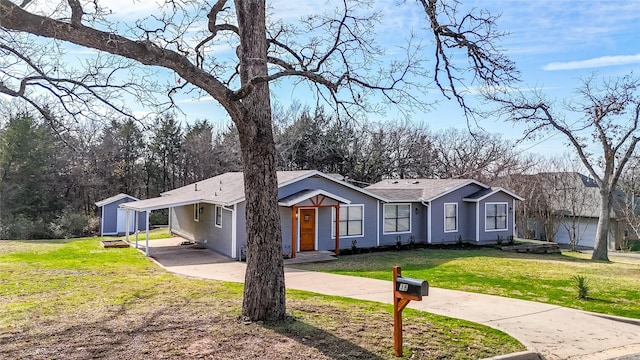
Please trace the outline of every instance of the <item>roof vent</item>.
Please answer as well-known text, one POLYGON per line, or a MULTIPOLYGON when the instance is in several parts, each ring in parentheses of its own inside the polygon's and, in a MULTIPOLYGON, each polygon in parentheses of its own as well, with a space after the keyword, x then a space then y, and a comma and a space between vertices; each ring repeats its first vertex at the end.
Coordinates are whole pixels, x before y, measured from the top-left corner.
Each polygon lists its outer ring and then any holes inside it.
POLYGON ((198 191, 198 187, 196 182, 194 185, 195 189, 195 191, 198 191))
POLYGON ((414 184, 419 184, 420 182, 416 180, 415 180, 410 183, 414 184))
POLYGON ((399 182, 396 180, 390 182, 393 184, 397 184, 399 182))

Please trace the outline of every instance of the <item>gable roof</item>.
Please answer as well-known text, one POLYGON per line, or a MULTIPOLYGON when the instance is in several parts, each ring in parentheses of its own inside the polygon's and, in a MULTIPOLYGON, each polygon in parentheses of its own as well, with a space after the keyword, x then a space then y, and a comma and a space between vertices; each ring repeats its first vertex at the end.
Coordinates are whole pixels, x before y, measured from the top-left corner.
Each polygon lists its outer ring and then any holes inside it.
POLYGON ((499 192, 502 192, 518 200, 523 201, 523 198, 503 188, 498 187, 496 188, 483 189, 463 198, 463 201, 474 202, 478 202, 483 200, 490 196, 499 192))
POLYGON ((390 179, 378 182, 367 187, 365 189, 373 193, 386 198, 392 201, 409 201, 413 202, 424 201, 428 202, 450 193, 471 184, 473 184, 489 190, 489 186, 472 179, 390 179))
MULTIPOLYGON (((245 200, 244 180, 242 172, 230 172, 162 193, 161 197, 138 201, 130 203, 122 204, 121 207, 127 208, 138 211, 154 210, 176 206, 180 206, 198 203, 210 203, 231 206, 245 200)), ((318 176, 337 183, 380 200, 385 201, 385 199, 379 196, 341 180, 337 177, 325 174, 316 170, 304 170, 300 171, 277 171, 278 188, 294 183, 313 176, 318 176)))
POLYGON ((130 195, 122 193, 115 195, 97 202, 95 204, 96 206, 101 207, 123 199, 128 198, 134 201, 140 200, 130 195))

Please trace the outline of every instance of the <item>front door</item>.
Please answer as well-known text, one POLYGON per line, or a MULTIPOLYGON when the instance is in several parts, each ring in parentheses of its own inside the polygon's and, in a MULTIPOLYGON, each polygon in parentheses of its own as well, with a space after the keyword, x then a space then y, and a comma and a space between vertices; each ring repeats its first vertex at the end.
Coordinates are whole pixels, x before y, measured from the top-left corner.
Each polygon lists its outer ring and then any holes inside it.
POLYGON ((311 251, 315 250, 315 235, 316 231, 315 228, 315 209, 301 209, 299 223, 300 221, 300 251, 311 251))

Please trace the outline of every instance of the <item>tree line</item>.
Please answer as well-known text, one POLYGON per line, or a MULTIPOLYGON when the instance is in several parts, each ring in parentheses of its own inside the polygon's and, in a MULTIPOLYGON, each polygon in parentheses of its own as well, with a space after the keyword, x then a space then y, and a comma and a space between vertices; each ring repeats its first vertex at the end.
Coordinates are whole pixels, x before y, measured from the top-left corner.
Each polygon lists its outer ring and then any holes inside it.
MULTIPOLYGON (((229 171, 242 171, 238 133, 233 124, 220 128, 208 120, 196 120, 192 123, 181 123, 173 115, 159 115, 147 125, 132 119, 112 120, 105 124, 89 123, 84 127, 75 127, 73 131, 57 131, 45 120, 26 111, 12 116, 0 126, 0 238, 60 238, 95 233, 99 224, 95 202, 122 192, 142 199, 160 196, 163 192, 229 171)), ((462 177, 488 182, 500 176, 525 171, 533 161, 514 152, 514 144, 498 135, 482 132, 472 133, 465 129, 448 129, 434 132, 427 127, 407 122, 372 123, 365 121, 341 120, 320 108, 313 110, 293 106, 286 110, 277 110, 273 129, 277 152, 277 170, 301 170, 312 169, 339 174, 359 187, 389 177, 414 178, 439 178, 462 177)), ((166 213, 160 211, 153 214, 152 223, 166 223, 166 213)))

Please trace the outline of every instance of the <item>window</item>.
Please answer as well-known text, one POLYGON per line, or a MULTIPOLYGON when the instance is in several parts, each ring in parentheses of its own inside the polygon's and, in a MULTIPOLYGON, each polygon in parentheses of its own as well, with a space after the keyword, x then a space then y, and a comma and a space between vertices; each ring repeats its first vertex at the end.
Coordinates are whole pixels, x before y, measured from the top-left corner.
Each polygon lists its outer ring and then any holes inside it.
POLYGON ((222 207, 220 206, 215 206, 215 226, 221 228, 222 226, 222 207))
POLYGON ((411 208, 410 204, 400 204, 396 205, 384 205, 384 233, 393 233, 410 232, 411 228, 410 226, 411 212, 411 208))
POLYGON ((454 232, 458 231, 458 203, 444 203, 444 232, 454 232))
MULTIPOLYGON (((363 221, 364 205, 340 205, 339 228, 339 232, 340 236, 363 236, 363 221)), ((332 214, 332 237, 335 237, 335 207, 332 214)))
POLYGON ((485 230, 489 231, 494 230, 507 230, 507 203, 486 203, 485 206, 485 230))
POLYGON ((194 221, 199 222, 200 215, 199 204, 194 204, 194 221))

